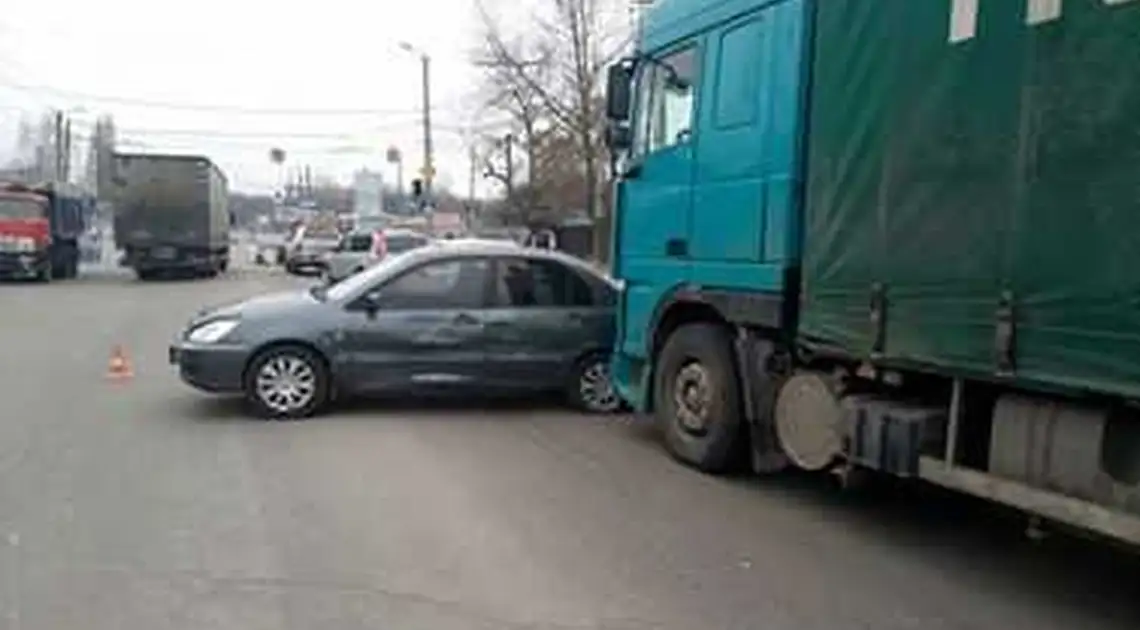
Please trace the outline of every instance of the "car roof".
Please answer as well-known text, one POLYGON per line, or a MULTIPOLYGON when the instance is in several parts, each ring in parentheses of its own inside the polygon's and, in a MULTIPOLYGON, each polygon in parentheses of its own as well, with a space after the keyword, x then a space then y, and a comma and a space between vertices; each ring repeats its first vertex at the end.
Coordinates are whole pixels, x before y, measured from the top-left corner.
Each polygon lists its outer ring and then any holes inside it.
POLYGON ((439 240, 417 250, 419 256, 425 259, 456 255, 473 257, 484 256, 510 256, 553 261, 561 263, 603 280, 613 285, 615 281, 601 269, 584 260, 559 251, 525 246, 515 242, 499 240, 472 238, 458 238, 460 239, 439 240))
POLYGON ((387 228, 382 230, 386 236, 413 236, 425 238, 429 238, 429 236, 423 232, 411 229, 403 228, 387 228))

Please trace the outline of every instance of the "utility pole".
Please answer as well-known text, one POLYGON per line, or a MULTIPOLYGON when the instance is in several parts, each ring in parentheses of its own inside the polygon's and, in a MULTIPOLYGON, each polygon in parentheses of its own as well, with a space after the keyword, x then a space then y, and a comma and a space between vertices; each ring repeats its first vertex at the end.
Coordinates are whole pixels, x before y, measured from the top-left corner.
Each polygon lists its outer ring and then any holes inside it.
POLYGON ((429 201, 432 197, 432 183, 434 176, 431 113, 430 78, 430 57, 425 53, 421 53, 422 73, 422 83, 424 150, 424 171, 422 175, 424 187, 424 197, 429 201))
POLYGON ((54 127, 54 164, 53 181, 60 181, 63 171, 64 113, 58 110, 55 112, 54 127))
POLYGON ((505 182, 506 186, 506 192, 508 200, 512 200, 514 195, 514 172, 513 149, 514 138, 513 134, 507 134, 504 138, 504 147, 506 166, 505 182))
POLYGON ((65 122, 64 133, 64 146, 63 153, 64 155, 62 181, 70 181, 70 174, 72 163, 72 144, 71 119, 69 116, 65 122))
POLYGON ((470 166, 468 189, 468 200, 470 204, 474 204, 478 164, 478 158, 475 146, 473 144, 467 148, 470 166))
POLYGON ((470 166, 468 189, 468 194, 467 209, 464 215, 464 221, 467 229, 471 229, 476 207, 476 184, 478 173, 478 153, 473 142, 468 145, 468 154, 470 166))

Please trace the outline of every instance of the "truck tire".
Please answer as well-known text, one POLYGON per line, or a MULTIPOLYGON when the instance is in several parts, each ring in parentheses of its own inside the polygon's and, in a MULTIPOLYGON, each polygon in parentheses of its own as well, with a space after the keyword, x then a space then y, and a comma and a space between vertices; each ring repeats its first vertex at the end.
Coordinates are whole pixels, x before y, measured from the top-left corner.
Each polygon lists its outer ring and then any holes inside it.
POLYGON ((727 330, 721 326, 707 323, 695 323, 680 326, 666 340, 659 354, 654 375, 654 413, 663 432, 666 448, 674 458, 701 471, 709 473, 723 473, 738 466, 744 454, 741 391, 734 364, 731 340, 727 330))

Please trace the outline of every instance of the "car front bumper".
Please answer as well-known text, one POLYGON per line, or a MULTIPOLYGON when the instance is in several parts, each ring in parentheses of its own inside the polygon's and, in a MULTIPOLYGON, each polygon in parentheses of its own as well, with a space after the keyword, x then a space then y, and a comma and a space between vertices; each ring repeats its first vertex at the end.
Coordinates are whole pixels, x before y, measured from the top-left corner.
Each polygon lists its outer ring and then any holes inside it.
POLYGON ((180 341, 171 345, 168 352, 170 364, 178 367, 180 378, 190 386, 203 391, 213 393, 237 393, 243 391, 244 385, 243 380, 246 367, 251 356, 251 351, 247 348, 239 346, 214 344, 196 344, 180 341))

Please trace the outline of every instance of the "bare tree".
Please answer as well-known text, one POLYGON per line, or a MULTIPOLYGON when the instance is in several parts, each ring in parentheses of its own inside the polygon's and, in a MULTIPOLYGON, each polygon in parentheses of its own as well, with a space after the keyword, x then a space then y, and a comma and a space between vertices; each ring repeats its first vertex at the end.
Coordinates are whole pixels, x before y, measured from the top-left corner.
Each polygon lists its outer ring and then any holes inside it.
MULTIPOLYGON (((519 122, 529 170, 528 182, 535 189, 542 179, 541 164, 555 165, 562 161, 580 164, 581 187, 577 204, 597 222, 605 214, 602 193, 607 156, 602 137, 602 112, 599 106, 603 71, 623 42, 618 39, 619 29, 626 25, 615 0, 548 0, 537 7, 529 22, 516 32, 510 32, 491 14, 483 0, 476 1, 486 31, 477 64, 486 70, 488 82, 502 99, 489 101, 490 108, 509 113, 519 122), (556 156, 538 156, 542 144, 566 153, 556 156), (551 142, 551 134, 563 134, 567 142, 551 142)), ((608 234, 599 234, 594 246, 597 252, 603 252, 608 234)))

